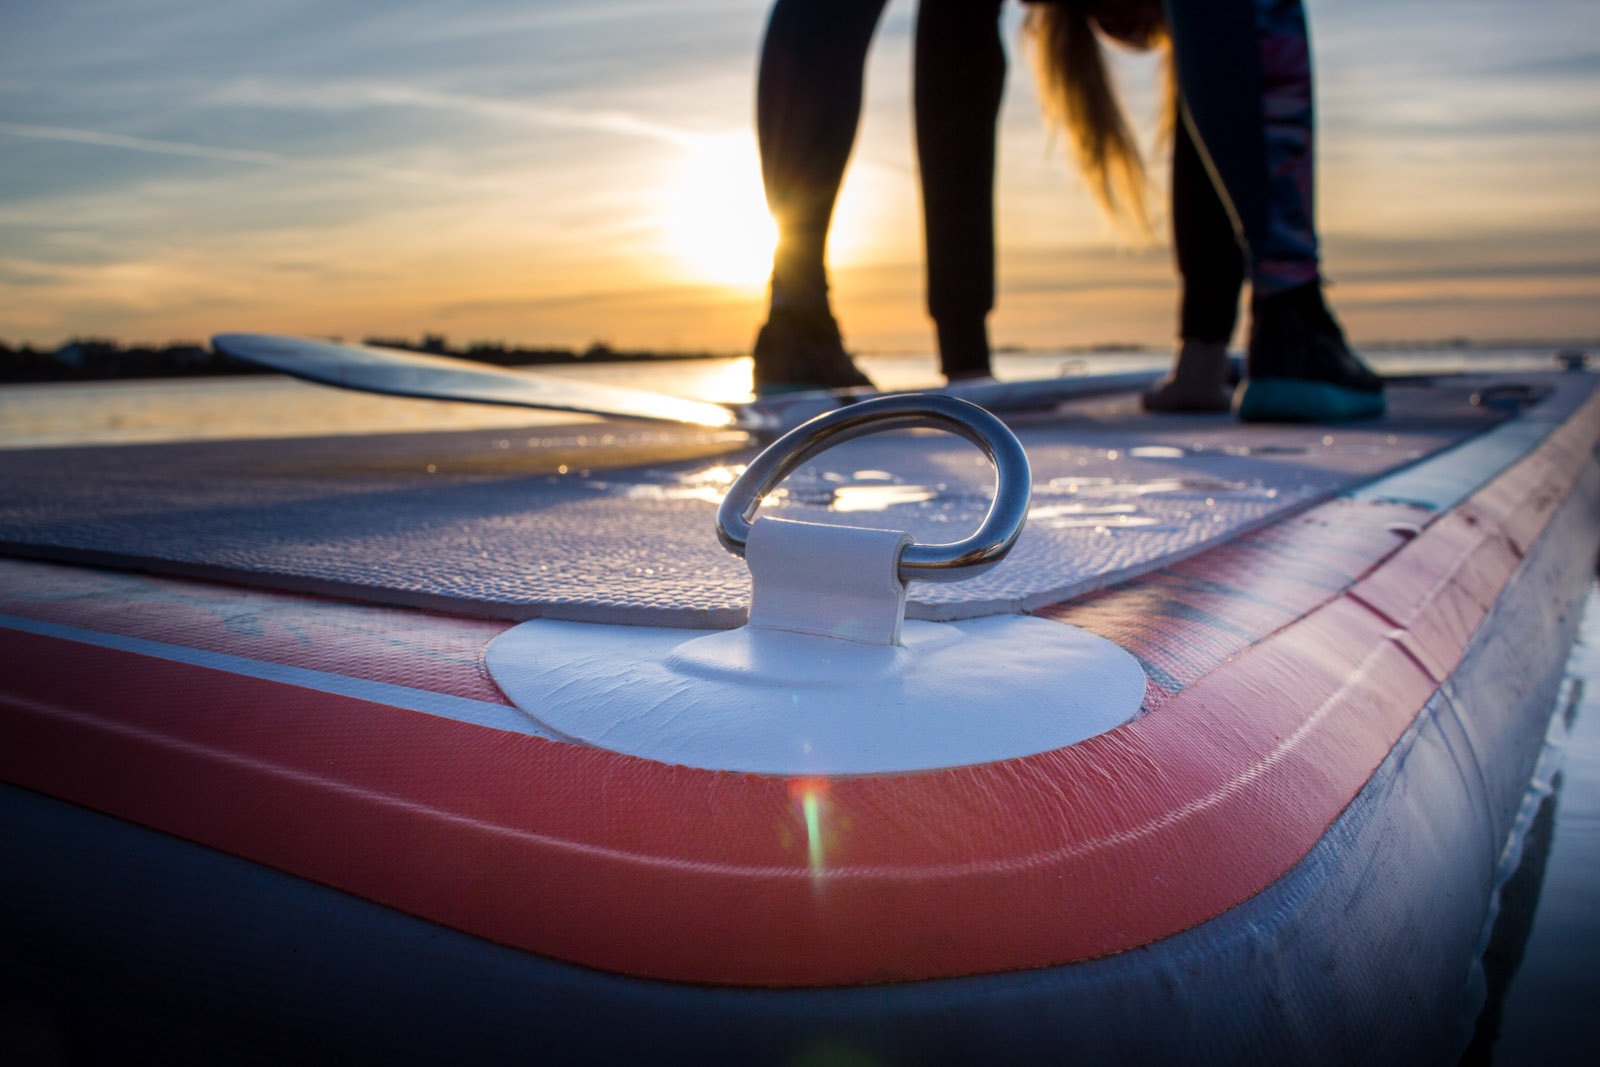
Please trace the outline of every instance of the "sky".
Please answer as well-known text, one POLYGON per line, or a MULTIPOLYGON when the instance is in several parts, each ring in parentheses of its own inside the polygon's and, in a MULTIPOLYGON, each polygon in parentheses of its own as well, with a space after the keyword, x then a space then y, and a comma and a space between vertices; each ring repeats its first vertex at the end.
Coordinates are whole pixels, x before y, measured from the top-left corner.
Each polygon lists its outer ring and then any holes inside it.
MULTIPOLYGON (((769 240, 753 140, 754 75, 767 4, 756 0, 0 0, 0 340, 49 346, 84 335, 163 343, 240 329, 342 337, 446 335, 451 341, 746 352, 762 319, 769 240)), ((1355 341, 1600 339, 1600 4, 1593 0, 1309 0, 1318 89, 1318 209, 1330 298, 1355 341)), ((997 345, 1169 344, 1176 293, 1167 241, 1134 242, 1104 222, 1041 121, 1013 3, 1003 18, 1011 58, 999 162, 999 301, 990 326, 997 345)), ((922 245, 909 104, 914 0, 892 0, 873 47, 865 115, 830 244, 834 301, 848 344, 860 351, 932 351, 922 295, 922 245)), ((1152 121, 1157 111, 1154 61, 1131 56, 1117 65, 1132 115, 1152 121)))

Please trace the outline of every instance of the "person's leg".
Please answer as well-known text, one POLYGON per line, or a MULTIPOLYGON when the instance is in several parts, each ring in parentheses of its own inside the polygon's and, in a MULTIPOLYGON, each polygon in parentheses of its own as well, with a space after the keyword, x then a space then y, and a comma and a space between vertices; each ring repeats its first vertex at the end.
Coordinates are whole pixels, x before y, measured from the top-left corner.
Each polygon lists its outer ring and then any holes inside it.
POLYGON ((1227 345, 1237 326, 1239 302, 1246 274, 1245 256, 1226 206, 1213 183, 1186 124, 1179 122, 1173 132, 1171 206, 1174 253, 1182 285, 1179 314, 1179 334, 1182 339, 1227 345))
POLYGON ((1268 193, 1259 50, 1257 38, 1255 0, 1166 0, 1166 12, 1181 100, 1181 121, 1188 124, 1206 167, 1223 193, 1237 230, 1255 257, 1267 225, 1268 193))
POLYGON ((1301 0, 1255 0, 1268 203, 1263 222, 1266 229, 1251 246, 1260 250, 1252 267, 1254 297, 1263 298, 1319 282, 1318 247, 1314 218, 1314 117, 1312 91, 1311 48, 1301 0))
POLYGON ((1228 382, 1228 344, 1236 329, 1239 301, 1245 277, 1245 257, 1226 205, 1217 192, 1185 122, 1178 121, 1173 132, 1170 203, 1174 253, 1180 278, 1179 349, 1172 372, 1142 399, 1147 410, 1169 412, 1219 412, 1229 410, 1232 390, 1228 382))
POLYGON ((1313 210, 1313 112, 1309 45, 1301 0, 1166 0, 1185 112, 1211 172, 1224 192, 1249 253, 1252 294, 1248 385, 1238 398, 1241 417, 1255 419, 1339 419, 1378 414, 1383 408, 1381 380, 1351 351, 1338 324, 1323 302, 1313 210))
POLYGON ((990 351, 986 323, 995 295, 994 181, 997 125, 1006 76, 1006 56, 999 26, 1001 0, 922 0, 918 12, 915 43, 915 126, 923 202, 927 273, 927 306, 935 325, 942 373, 951 381, 990 374, 990 351))
POLYGON ((828 228, 858 127, 868 49, 886 0, 776 0, 768 22, 760 62, 757 89, 757 130, 767 202, 780 230, 774 262, 769 316, 755 344, 755 385, 758 393, 797 388, 832 388, 871 384, 848 359, 829 307, 825 259, 828 228))

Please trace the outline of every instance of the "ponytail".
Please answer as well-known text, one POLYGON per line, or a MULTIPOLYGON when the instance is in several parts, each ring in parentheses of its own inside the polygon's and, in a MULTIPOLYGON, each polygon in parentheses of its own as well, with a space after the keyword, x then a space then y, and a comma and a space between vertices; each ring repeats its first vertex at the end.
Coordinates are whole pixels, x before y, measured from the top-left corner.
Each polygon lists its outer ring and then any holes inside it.
MULTIPOLYGON (((1144 237, 1152 231, 1147 199, 1147 173, 1144 160, 1113 83, 1105 49, 1091 19, 1086 0, 1057 0, 1053 2, 1030 4, 1024 25, 1048 123, 1067 134, 1077 166, 1096 202, 1114 223, 1127 225, 1144 237)), ((1164 37, 1144 42, 1145 47, 1164 41, 1164 37)))

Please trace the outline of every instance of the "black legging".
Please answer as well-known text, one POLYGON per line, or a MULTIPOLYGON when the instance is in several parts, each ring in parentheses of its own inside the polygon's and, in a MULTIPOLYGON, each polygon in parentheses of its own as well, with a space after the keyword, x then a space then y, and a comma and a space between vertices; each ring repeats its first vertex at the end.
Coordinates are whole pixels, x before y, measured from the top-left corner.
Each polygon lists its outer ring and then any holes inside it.
POLYGON ((1006 76, 1006 56, 999 28, 1001 0, 921 0, 917 16, 914 87, 915 127, 924 212, 927 308, 940 332, 941 371, 949 377, 990 372, 984 321, 995 303, 994 184, 998 122, 1006 76), (946 337, 983 338, 979 343, 949 345, 946 337))
POLYGON ((757 131, 767 202, 780 231, 773 281, 796 292, 825 292, 824 262, 828 227, 859 123, 867 51, 886 0, 777 0, 770 14, 759 67, 757 89, 757 131))
MULTIPOLYGON (((923 0, 918 11, 915 51, 916 132, 924 208, 928 309, 935 322, 983 322, 994 302, 994 197, 995 141, 1007 63, 999 29, 1000 0, 923 0)), ((757 89, 757 127, 768 203, 781 231, 773 281, 786 292, 823 293, 826 235, 858 125, 868 47, 886 0, 778 0, 772 10, 763 47, 757 89)), ((948 375, 988 371, 987 363, 946 353, 941 370, 948 375)))
POLYGON ((1171 218, 1174 253, 1180 277, 1179 335, 1182 339, 1214 343, 1227 343, 1236 329, 1240 297, 1246 274, 1246 260, 1227 207, 1217 192, 1185 121, 1175 123, 1172 157, 1171 194, 1171 218))

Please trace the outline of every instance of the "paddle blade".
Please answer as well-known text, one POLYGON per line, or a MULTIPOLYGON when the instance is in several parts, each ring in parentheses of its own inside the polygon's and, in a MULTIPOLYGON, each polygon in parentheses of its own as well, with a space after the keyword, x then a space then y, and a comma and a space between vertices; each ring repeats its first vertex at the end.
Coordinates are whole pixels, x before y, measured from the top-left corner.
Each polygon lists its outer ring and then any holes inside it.
POLYGON ((231 333, 214 336, 213 347, 227 356, 314 382, 358 391, 427 399, 492 404, 714 427, 735 426, 735 412, 718 404, 528 372, 505 370, 468 360, 363 345, 328 342, 271 334, 231 333))

